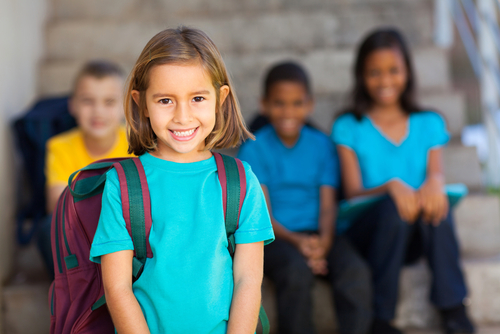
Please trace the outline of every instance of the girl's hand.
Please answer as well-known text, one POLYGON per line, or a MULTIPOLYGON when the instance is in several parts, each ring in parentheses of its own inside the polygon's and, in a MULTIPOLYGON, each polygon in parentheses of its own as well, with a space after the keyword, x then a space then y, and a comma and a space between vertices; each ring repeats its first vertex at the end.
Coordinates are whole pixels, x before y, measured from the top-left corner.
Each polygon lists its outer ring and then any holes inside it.
POLYGON ((388 182, 388 190, 389 194, 394 201, 396 205, 399 214, 402 220, 410 224, 414 223, 417 219, 420 212, 419 197, 414 189, 398 179, 395 179, 388 182))
POLYGON ((419 199, 420 205, 422 209, 423 221, 427 223, 431 223, 435 226, 439 225, 441 221, 445 219, 448 214, 449 206, 447 196, 442 192, 443 185, 440 180, 432 178, 432 179, 427 180, 417 192, 419 199))

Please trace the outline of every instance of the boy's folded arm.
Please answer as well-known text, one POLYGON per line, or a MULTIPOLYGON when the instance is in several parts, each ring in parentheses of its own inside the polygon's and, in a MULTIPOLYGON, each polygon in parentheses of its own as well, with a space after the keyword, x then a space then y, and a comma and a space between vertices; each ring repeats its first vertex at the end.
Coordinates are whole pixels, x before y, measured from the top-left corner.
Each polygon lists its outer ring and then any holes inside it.
POLYGON ((123 334, 150 334, 145 318, 138 302, 132 290, 132 268, 133 250, 124 250, 101 256, 101 264, 106 301, 115 327, 118 333, 123 334))
POLYGON ((256 329, 261 299, 261 288, 263 276, 263 263, 264 241, 245 244, 238 244, 235 250, 233 267, 234 289, 228 325, 228 334, 238 333, 254 333, 256 329))

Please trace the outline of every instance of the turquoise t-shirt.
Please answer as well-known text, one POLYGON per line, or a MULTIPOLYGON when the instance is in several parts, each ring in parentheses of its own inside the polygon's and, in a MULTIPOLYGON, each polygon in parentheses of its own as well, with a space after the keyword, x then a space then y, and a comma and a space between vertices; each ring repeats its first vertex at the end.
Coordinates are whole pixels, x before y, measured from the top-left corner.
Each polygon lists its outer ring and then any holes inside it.
MULTIPOLYGON (((222 203, 222 190, 218 180, 215 158, 193 163, 176 163, 160 159, 147 153, 139 157, 145 170, 150 192, 153 223, 149 239, 154 258, 147 259, 142 275, 133 285, 133 291, 142 309, 151 333, 226 333, 233 290, 232 260, 227 248, 228 244, 226 236, 222 203)), ((101 255, 124 250, 133 250, 133 244, 126 227, 122 212, 121 199, 117 172, 113 169, 108 172, 102 200, 102 210, 90 254, 90 260, 99 263, 101 255)), ((265 200, 257 179, 248 165, 244 163, 247 182, 247 191, 240 215, 239 226, 235 234, 236 244, 264 241, 270 244, 274 236, 265 200)))
POLYGON ((302 128, 299 139, 293 147, 286 147, 279 138, 271 124, 256 132, 256 140, 246 142, 240 149, 238 157, 251 165, 260 182, 268 188, 273 216, 281 224, 288 229, 295 232, 304 231, 318 231, 320 202, 320 186, 337 187, 339 177, 337 156, 331 140, 324 134, 319 131, 306 126, 302 128))
POLYGON ((408 119, 407 135, 397 144, 385 136, 369 117, 365 116, 359 121, 351 114, 344 114, 337 119, 332 128, 331 138, 336 145, 346 146, 355 152, 358 159, 363 186, 366 189, 380 186, 395 178, 398 178, 417 190, 425 181, 429 151, 444 145, 448 142, 449 136, 444 119, 438 113, 427 111, 412 113, 408 119))

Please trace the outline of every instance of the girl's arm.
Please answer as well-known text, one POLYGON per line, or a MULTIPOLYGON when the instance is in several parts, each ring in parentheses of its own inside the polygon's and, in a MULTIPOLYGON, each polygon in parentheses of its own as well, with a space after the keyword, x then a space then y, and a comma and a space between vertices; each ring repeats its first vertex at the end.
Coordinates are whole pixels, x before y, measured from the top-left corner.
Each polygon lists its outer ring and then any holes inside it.
POLYGON ((228 325, 228 334, 245 334, 243 333, 253 334, 256 330, 261 300, 261 289, 263 277, 263 266, 264 242, 257 242, 246 244, 238 244, 235 249, 233 265, 234 288, 228 325))
POLYGON ((435 225, 439 225, 442 220, 446 218, 449 208, 447 197, 443 192, 444 180, 442 154, 442 148, 439 148, 430 150, 428 160, 427 173, 426 180, 419 190, 418 192, 423 212, 423 219, 427 222, 431 222, 435 225))
POLYGON ((133 251, 129 250, 125 250, 108 254, 101 256, 101 265, 106 302, 116 329, 118 334, 150 334, 145 318, 138 302, 132 290, 132 269, 133 251))
POLYGON ((320 186, 320 206, 319 227, 319 231, 320 243, 324 250, 326 256, 333 243, 336 211, 335 188, 328 186, 320 186))
POLYGON ((346 198, 350 199, 358 196, 384 194, 389 194, 394 201, 398 210, 399 215, 403 220, 411 223, 417 219, 420 209, 416 192, 406 184, 396 179, 390 181, 378 187, 367 189, 362 186, 361 174, 357 156, 355 152, 351 149, 341 145, 337 145, 338 153, 340 161, 342 179, 346 198))

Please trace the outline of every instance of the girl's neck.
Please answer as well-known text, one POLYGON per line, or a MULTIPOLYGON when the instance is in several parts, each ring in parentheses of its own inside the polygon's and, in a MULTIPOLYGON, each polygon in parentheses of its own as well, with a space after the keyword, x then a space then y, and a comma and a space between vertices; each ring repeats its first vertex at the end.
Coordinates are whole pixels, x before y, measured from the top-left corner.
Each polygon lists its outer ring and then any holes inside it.
POLYGON ((103 138, 96 138, 83 134, 83 140, 84 144, 90 156, 95 157, 99 157, 105 155, 111 151, 115 145, 118 138, 118 133, 113 133, 113 134, 103 138))
POLYGON ((384 120, 389 120, 397 118, 406 117, 407 115, 404 110, 403 110, 399 104, 395 105, 389 106, 372 106, 368 112, 368 114, 370 117, 379 119, 384 120))
POLYGON ((157 158, 173 162, 180 163, 191 163, 206 160, 212 157, 211 151, 207 150, 198 150, 186 153, 180 153, 170 149, 166 149, 162 147, 158 147, 155 151, 149 153, 157 158))

